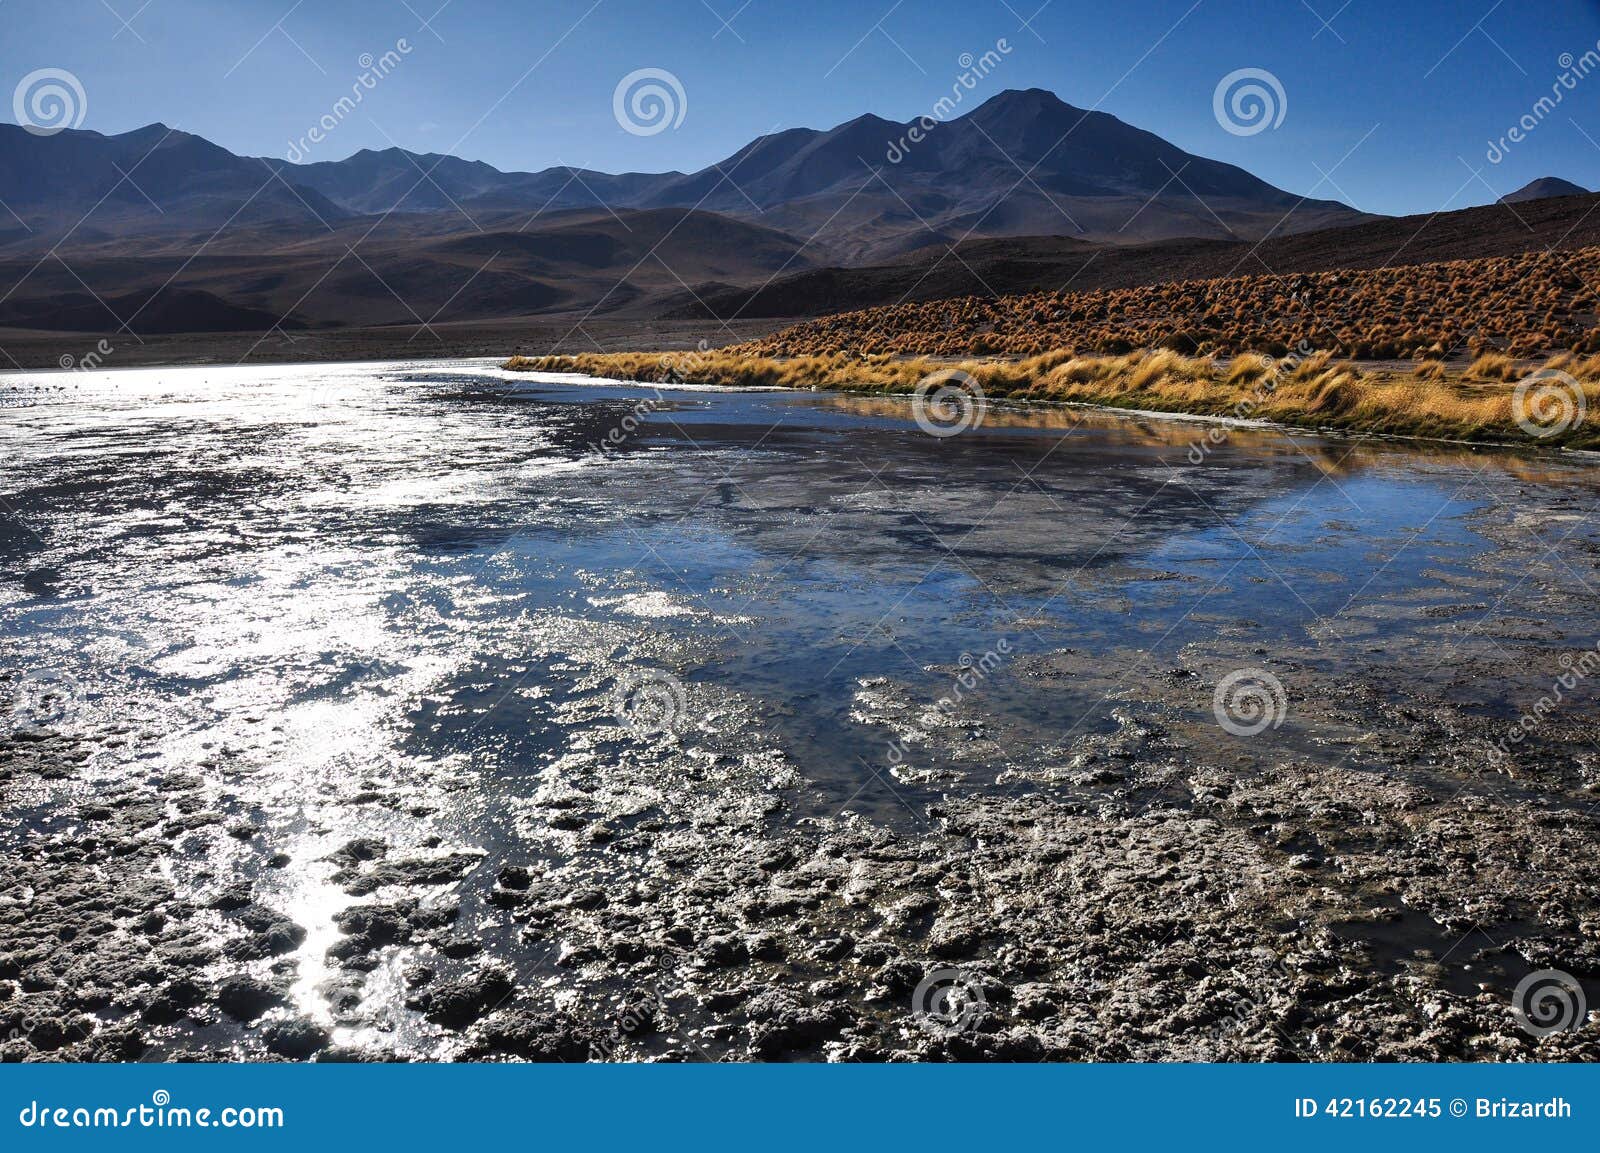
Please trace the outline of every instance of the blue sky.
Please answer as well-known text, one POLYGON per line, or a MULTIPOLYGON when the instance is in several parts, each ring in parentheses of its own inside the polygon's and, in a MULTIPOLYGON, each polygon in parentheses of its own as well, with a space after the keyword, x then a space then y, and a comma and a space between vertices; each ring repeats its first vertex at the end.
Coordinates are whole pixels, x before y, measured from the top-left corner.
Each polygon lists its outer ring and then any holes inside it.
POLYGON ((1582 80, 1496 165, 1485 153, 1558 82, 1564 53, 1577 58, 1600 42, 1600 0, 1494 0, 900 0, 541 0, 525 3, 485 0, 279 0, 0 0, 0 118, 15 120, 9 97, 22 78, 40 68, 64 68, 79 77, 88 100, 83 127, 113 133, 161 120, 242 153, 281 156, 358 81, 364 53, 379 57, 403 38, 411 51, 307 157, 336 160, 364 147, 444 151, 514 170, 569 163, 610 171, 701 168, 764 132, 795 126, 829 127, 868 110, 899 121, 924 114, 959 76, 963 53, 979 56, 1004 38, 1012 49, 968 101, 1008 88, 1044 86, 1078 107, 1098 107, 1197 153, 1233 162, 1290 191, 1346 200, 1369 212, 1412 213, 1483 202, 1550 173, 1600 189, 1600 70, 1582 80), (625 132, 613 114, 613 93, 622 76, 641 68, 666 69, 680 80, 687 101, 682 124, 648 137, 625 132), (1226 132, 1213 113, 1213 94, 1222 76, 1241 68, 1263 68, 1279 78, 1287 100, 1281 125, 1246 137, 1226 132))

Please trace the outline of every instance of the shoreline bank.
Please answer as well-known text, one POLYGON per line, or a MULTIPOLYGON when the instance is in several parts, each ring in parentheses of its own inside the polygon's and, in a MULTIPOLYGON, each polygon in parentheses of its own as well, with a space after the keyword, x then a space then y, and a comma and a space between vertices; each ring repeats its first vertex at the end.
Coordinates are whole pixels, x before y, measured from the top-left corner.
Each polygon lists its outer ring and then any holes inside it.
POLYGON ((908 395, 937 424, 972 420, 974 407, 994 401, 1080 405, 1137 415, 1184 417, 1240 425, 1510 447, 1600 450, 1600 429, 1586 420, 1590 407, 1600 404, 1600 358, 1557 357, 1529 370, 1504 357, 1484 356, 1463 369, 1426 361, 1409 370, 1373 369, 1334 360, 1327 352, 1279 359, 1251 353, 1224 361, 1161 350, 1114 356, 1077 356, 1063 350, 1021 360, 972 359, 952 363, 924 357, 825 355, 781 359, 725 350, 682 354, 619 353, 512 357, 501 366, 508 371, 576 373, 644 384, 700 383, 739 388, 787 388, 878 395, 908 395))

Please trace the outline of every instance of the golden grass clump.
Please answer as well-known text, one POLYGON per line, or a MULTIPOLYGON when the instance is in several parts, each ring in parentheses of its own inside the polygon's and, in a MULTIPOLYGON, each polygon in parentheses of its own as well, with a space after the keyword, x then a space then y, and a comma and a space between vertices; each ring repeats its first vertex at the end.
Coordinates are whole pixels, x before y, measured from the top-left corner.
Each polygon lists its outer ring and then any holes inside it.
POLYGON ((1566 358, 1565 365, 1550 364, 1545 367, 1557 367, 1585 384, 1600 384, 1600 355, 1592 355, 1580 360, 1575 357, 1566 358))
POLYGON ((1271 357, 1257 353, 1247 353, 1234 358, 1229 365, 1226 380, 1229 385, 1255 385, 1278 370, 1277 362, 1271 357))
POLYGON ((1474 379, 1490 381, 1514 381, 1518 374, 1515 362, 1509 357, 1500 353, 1487 352, 1477 356, 1468 369, 1466 375, 1474 379))
POLYGON ((1132 388, 1140 390, 1166 378, 1192 379, 1193 372, 1187 358, 1172 350, 1161 349, 1150 353, 1137 360, 1129 379, 1129 384, 1132 388))

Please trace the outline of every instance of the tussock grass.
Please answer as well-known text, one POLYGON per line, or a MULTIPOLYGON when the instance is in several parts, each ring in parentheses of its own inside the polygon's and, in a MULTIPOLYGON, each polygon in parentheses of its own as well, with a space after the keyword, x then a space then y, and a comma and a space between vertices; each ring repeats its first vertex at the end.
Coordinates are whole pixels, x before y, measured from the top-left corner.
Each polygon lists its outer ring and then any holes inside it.
POLYGON ((1246 354, 1234 358, 1227 368, 1226 382, 1230 385, 1255 385, 1264 380, 1276 370, 1277 362, 1270 357, 1260 354, 1246 354))
POLYGON ((1467 377, 1488 381, 1511 381, 1517 379, 1519 374, 1515 362, 1508 356, 1498 353, 1486 353, 1477 357, 1467 370, 1467 377))
MULTIPOLYGON (((1481 356, 1468 370, 1453 375, 1441 361, 1425 361, 1411 370, 1365 370, 1321 352, 1301 358, 1247 354, 1223 361, 1161 349, 1111 356, 1078 356, 1060 349, 1017 360, 975 359, 952 362, 920 357, 830 354, 777 358, 757 356, 735 349, 685 356, 633 353, 513 358, 504 366, 511 370, 566 372, 648 383, 696 382, 727 386, 834 390, 870 394, 910 393, 929 374, 959 368, 991 398, 1090 404, 1116 408, 1259 420, 1295 426, 1401 436, 1600 449, 1600 418, 1548 437, 1533 438, 1518 425, 1513 408, 1513 382, 1523 375, 1507 357, 1481 356)), ((1565 357, 1549 363, 1579 381, 1590 412, 1600 414, 1600 356, 1565 357)))

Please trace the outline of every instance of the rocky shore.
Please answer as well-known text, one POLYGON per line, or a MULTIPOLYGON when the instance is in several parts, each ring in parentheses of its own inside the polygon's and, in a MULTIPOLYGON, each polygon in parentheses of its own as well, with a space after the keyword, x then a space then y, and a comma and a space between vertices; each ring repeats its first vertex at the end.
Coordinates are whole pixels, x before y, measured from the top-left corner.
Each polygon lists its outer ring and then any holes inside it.
MULTIPOLYGON (((1211 694, 1208 669, 1166 669, 1147 701, 1118 708, 1116 729, 1017 760, 999 780, 966 783, 889 827, 858 816, 795 819, 790 805, 803 786, 780 760, 733 756, 706 733, 625 751, 615 773, 550 778, 524 816, 550 850, 517 862, 441 845, 423 830, 412 845, 352 839, 322 865, 344 896, 311 1009, 296 994, 308 928, 257 896, 253 884, 214 878, 207 899, 169 883, 163 861, 201 842, 234 841, 258 877, 289 862, 199 776, 165 776, 38 807, 28 801, 72 791, 95 742, 22 729, 0 745, 10 831, 0 863, 0 1054, 9 1060, 256 1059, 389 1060, 439 1054, 458 1059, 1213 1060, 1571 1060, 1600 1058, 1600 1030, 1593 1023, 1536 1039, 1517 1025, 1510 996, 1520 976, 1546 967, 1600 978, 1600 818, 1595 764, 1525 758, 1514 778, 1483 765, 1489 727, 1440 697, 1414 694, 1406 684, 1327 680, 1287 662, 1278 667, 1305 705, 1298 722, 1344 736, 1349 757, 1241 755, 1188 716, 1211 694), (415 1026, 377 1028, 367 1001, 388 984, 415 1026)), ((967 713, 938 735, 957 764, 1007 743, 995 720, 967 713)), ((1033 658, 1022 675, 1042 680, 1079 674, 1069 656, 1033 658)), ((893 728, 895 715, 864 687, 864 706, 893 728)), ((113 731, 99 745, 138 737, 113 731)))

